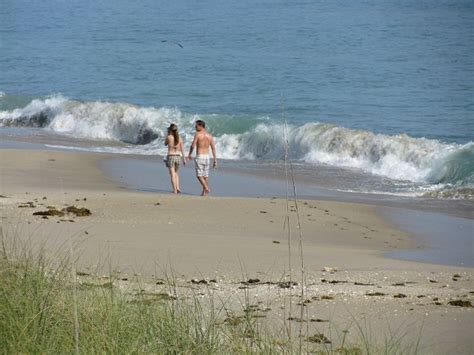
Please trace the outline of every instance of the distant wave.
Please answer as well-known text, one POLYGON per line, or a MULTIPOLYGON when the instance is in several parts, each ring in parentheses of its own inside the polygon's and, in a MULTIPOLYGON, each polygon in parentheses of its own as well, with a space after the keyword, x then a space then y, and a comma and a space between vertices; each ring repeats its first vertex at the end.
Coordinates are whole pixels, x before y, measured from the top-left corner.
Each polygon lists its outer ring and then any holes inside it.
MULTIPOLYGON (((166 127, 172 122, 178 123, 186 141, 190 142, 193 132, 193 122, 199 118, 205 119, 215 135, 221 157, 228 159, 276 160, 283 158, 283 126, 264 117, 235 117, 227 115, 199 115, 184 113, 176 108, 166 108, 142 107, 125 103, 95 102, 83 102, 71 100, 59 95, 41 99, 35 99, 23 108, 0 112, 0 125, 18 127, 38 127, 82 138, 120 141, 134 145, 130 150, 135 153, 149 154, 164 153, 163 141, 166 127)), ((303 162, 358 169, 397 180, 438 185, 455 196, 462 194, 472 196, 474 184, 474 143, 461 144, 449 144, 434 140, 410 137, 404 134, 393 136, 378 134, 368 131, 351 129, 321 122, 313 122, 298 126, 289 126, 291 158, 303 162)))

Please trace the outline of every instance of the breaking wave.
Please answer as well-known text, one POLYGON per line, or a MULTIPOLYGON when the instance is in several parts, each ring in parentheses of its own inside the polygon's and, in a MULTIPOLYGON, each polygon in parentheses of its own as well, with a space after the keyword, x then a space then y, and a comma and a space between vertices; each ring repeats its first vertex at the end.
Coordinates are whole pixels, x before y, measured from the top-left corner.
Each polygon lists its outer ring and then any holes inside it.
MULTIPOLYGON (((126 149, 120 148, 121 153, 125 150, 140 154, 164 154, 163 141, 166 127, 172 122, 177 123, 186 141, 190 142, 193 132, 193 123, 197 118, 205 119, 216 138, 220 156, 227 159, 278 160, 284 156, 283 125, 262 117, 219 115, 200 115, 184 113, 176 108, 166 108, 142 107, 125 103, 95 102, 83 102, 71 100, 59 95, 41 99, 35 99, 25 107, 7 111, 0 111, 0 125, 6 127, 37 127, 81 138, 119 141, 133 145, 126 149)), ((298 126, 289 126, 291 158, 302 162, 358 169, 392 179, 443 186, 441 196, 448 194, 459 197, 459 193, 472 196, 474 184, 474 143, 470 142, 465 145, 444 143, 433 139, 415 138, 405 135, 390 136, 362 130, 351 129, 321 122, 313 122, 298 126)))

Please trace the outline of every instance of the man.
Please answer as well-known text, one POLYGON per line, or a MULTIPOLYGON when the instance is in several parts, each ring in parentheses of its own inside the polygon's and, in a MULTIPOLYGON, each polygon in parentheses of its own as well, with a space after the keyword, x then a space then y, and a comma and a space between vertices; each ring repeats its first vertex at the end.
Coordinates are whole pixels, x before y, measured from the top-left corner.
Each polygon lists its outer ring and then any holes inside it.
POLYGON ((196 175, 198 180, 202 186, 202 196, 206 196, 210 193, 209 182, 210 157, 209 156, 209 147, 211 148, 213 157, 213 168, 217 168, 217 160, 215 143, 213 137, 206 129, 205 121, 197 120, 195 123, 196 134, 195 135, 189 151, 188 158, 190 161, 192 158, 192 153, 196 147, 196 155, 195 159, 196 175))

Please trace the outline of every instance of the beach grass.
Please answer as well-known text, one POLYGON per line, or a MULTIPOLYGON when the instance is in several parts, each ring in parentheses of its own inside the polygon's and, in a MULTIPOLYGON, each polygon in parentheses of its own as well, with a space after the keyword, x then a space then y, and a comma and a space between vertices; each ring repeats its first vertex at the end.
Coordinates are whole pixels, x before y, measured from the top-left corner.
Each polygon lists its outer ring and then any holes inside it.
POLYGON ((0 347, 2 353, 185 353, 274 353, 282 349, 260 333, 260 329, 253 319, 244 320, 238 324, 226 324, 210 309, 191 299, 187 301, 179 300, 170 293, 155 293, 139 292, 130 297, 115 287, 112 279, 106 282, 78 282, 72 272, 74 268, 70 259, 63 258, 59 264, 45 257, 43 253, 34 253, 26 248, 10 249, 3 240, 0 258, 0 347))
POLYGON ((227 313, 223 318, 222 306, 209 294, 206 303, 196 297, 179 297, 172 278, 167 280, 168 292, 149 292, 139 286, 137 292, 128 293, 118 288, 113 275, 105 278, 96 277, 86 282, 77 275, 74 261, 69 253, 56 254, 49 259, 41 248, 34 253, 30 247, 3 238, 0 258, 0 353, 184 353, 207 354, 253 353, 269 354, 275 353, 360 354, 382 353, 387 354, 416 353, 391 342, 381 347, 376 347, 368 341, 368 336, 362 332, 361 341, 357 344, 349 344, 342 333, 333 335, 331 343, 322 333, 306 337, 302 347, 298 337, 289 335, 284 325, 280 329, 268 328, 263 320, 252 317, 251 304, 242 304, 242 317, 227 313))

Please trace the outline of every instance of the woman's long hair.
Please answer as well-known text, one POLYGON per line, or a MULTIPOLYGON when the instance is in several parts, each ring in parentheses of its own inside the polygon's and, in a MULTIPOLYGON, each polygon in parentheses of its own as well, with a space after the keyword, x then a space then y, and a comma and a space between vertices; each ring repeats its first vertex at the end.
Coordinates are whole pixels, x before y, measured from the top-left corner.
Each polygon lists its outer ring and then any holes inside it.
POLYGON ((174 145, 177 146, 180 140, 180 138, 177 125, 173 124, 171 124, 168 129, 168 133, 173 135, 174 139, 174 145))

